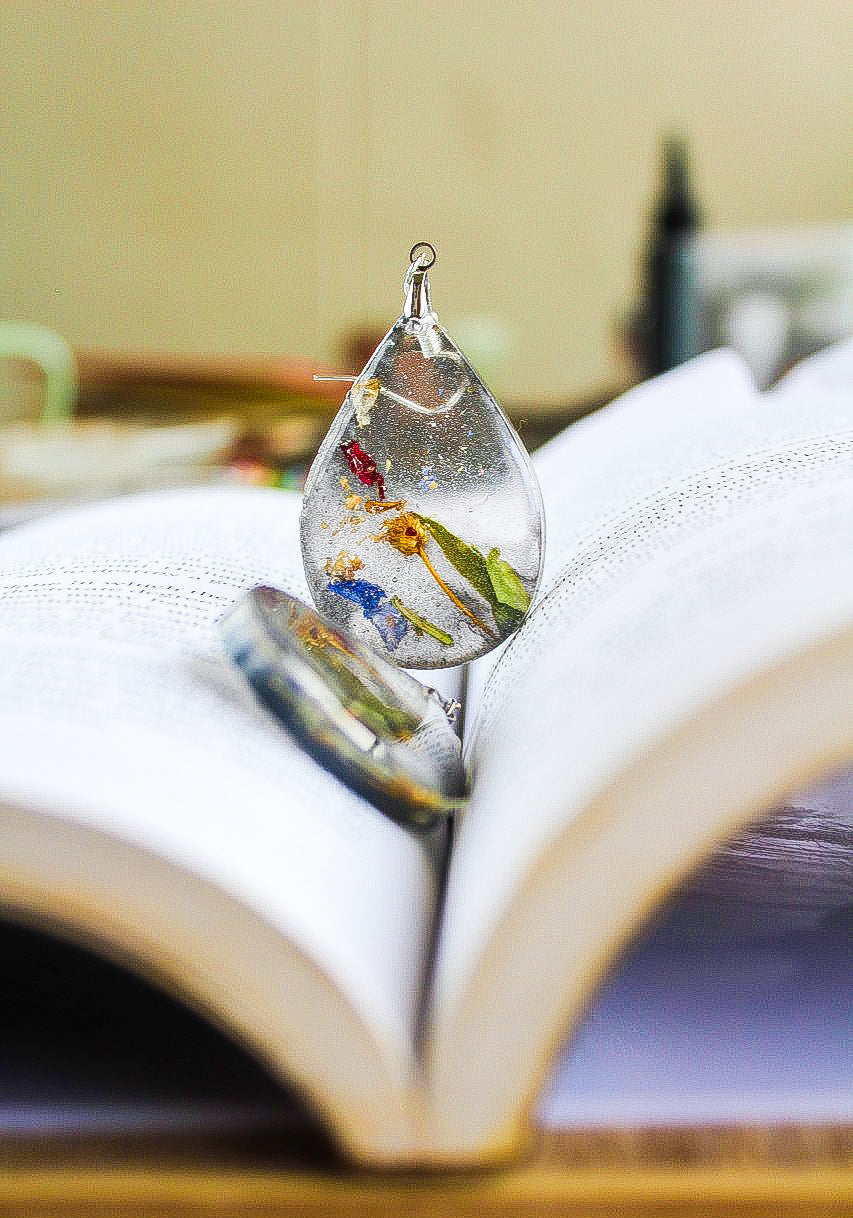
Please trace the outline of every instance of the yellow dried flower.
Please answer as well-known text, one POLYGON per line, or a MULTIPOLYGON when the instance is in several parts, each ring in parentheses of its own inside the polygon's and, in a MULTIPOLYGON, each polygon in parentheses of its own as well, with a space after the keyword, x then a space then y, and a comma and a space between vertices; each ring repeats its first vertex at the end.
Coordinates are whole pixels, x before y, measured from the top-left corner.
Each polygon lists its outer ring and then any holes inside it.
POLYGON ((385 524, 385 530, 382 536, 386 540, 400 552, 405 555, 420 554, 426 545, 428 534, 426 529, 417 516, 411 513, 403 513, 385 524))
POLYGON ((376 539, 387 541, 405 556, 418 555, 431 575, 454 604, 479 628, 489 635, 493 633, 459 598, 447 585, 435 569, 426 553, 426 544, 430 534, 422 519, 413 513, 403 513, 390 521, 386 522, 384 532, 376 539))
POLYGON ((346 551, 341 551, 335 560, 327 559, 324 569, 331 577, 346 580, 352 580, 358 570, 362 569, 364 565, 360 558, 356 555, 350 557, 346 551))
POLYGON ((380 514, 391 510, 400 511, 405 507, 406 501, 402 499, 396 500, 385 500, 367 499, 364 504, 365 510, 370 514, 380 514))

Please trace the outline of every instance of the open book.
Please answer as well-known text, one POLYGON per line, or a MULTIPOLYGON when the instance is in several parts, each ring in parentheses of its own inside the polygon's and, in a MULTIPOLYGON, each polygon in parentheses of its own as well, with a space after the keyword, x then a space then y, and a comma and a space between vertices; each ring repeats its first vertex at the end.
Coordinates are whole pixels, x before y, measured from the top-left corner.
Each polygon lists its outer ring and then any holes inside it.
POLYGON ((464 728, 472 797, 455 827, 448 865, 444 830, 424 839, 395 824, 310 760, 255 701, 225 658, 218 623, 244 589, 259 583, 274 584, 308 600, 298 549, 299 496, 279 491, 217 487, 131 497, 62 513, 0 537, 0 898, 7 914, 86 942, 171 988, 250 1048, 272 1073, 297 1085, 347 1154, 374 1163, 484 1162, 518 1146, 554 1054, 621 946, 666 895, 717 845, 803 784, 853 761, 853 399, 849 349, 841 349, 759 396, 736 357, 717 352, 647 384, 561 435, 536 456, 548 527, 546 570, 537 604, 519 633, 468 673, 464 728))

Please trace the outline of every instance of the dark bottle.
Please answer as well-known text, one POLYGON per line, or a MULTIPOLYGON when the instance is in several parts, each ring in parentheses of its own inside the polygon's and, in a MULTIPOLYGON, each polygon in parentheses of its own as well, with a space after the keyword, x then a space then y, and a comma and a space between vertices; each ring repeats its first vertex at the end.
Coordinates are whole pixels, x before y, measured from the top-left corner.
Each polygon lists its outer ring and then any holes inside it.
POLYGON ((680 136, 668 136, 663 145, 663 176, 661 193, 653 213, 653 223, 645 270, 645 370, 648 376, 658 374, 676 366, 700 352, 700 331, 694 238, 700 226, 700 214, 689 188, 686 142, 680 136))

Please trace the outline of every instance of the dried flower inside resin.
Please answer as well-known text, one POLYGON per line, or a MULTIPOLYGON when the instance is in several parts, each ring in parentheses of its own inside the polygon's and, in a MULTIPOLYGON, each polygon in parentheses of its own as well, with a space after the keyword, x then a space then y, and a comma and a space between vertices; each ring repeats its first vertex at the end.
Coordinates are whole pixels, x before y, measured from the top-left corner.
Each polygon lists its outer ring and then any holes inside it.
POLYGON ((448 586, 435 569, 426 553, 426 543, 430 534, 426 525, 420 517, 414 513, 404 513, 385 524, 385 532, 379 538, 387 541, 404 556, 418 555, 435 581, 456 606, 480 629, 488 635, 493 635, 493 631, 472 612, 448 586))
POLYGON ((373 458, 363 450, 357 441, 354 439, 340 446, 351 472, 355 476, 366 486, 376 486, 378 499, 385 500, 385 488, 384 477, 379 471, 373 458))

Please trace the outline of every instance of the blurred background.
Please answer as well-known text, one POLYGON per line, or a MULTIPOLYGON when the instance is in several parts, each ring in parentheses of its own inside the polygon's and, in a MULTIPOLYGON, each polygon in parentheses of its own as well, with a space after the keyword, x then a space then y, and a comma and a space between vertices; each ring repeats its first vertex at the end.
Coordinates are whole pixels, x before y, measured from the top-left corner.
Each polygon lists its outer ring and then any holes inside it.
POLYGON ((408 250, 415 240, 431 240, 440 255, 431 276, 436 312, 502 401, 524 416, 601 400, 651 369, 636 352, 648 321, 649 266, 664 187, 664 140, 674 132, 685 141, 691 229, 703 234, 727 285, 741 260, 759 259, 749 278, 744 343, 781 342, 777 300, 768 300, 764 261, 792 260, 785 273, 822 281, 838 272, 829 296, 810 308, 811 344, 849 329, 853 315, 851 9, 839 0, 743 0, 738 5, 659 0, 601 0, 403 4, 382 0, 212 0, 22 1, 0 5, 2 57, 2 317, 51 326, 77 350, 293 356, 352 373, 358 353, 398 315, 408 250))

